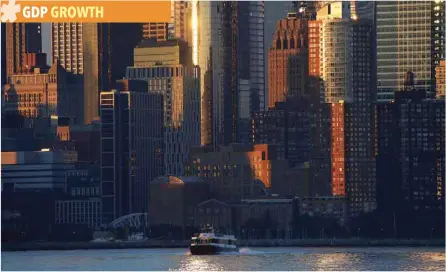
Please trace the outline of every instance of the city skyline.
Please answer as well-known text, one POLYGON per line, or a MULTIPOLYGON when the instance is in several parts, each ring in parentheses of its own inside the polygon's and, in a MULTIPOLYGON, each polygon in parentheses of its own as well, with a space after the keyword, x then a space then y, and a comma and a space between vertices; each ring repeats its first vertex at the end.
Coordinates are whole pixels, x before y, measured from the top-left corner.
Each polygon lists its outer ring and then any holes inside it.
POLYGON ((172 236, 178 239, 188 236, 208 220, 224 231, 236 233, 246 239, 294 239, 332 237, 363 237, 399 238, 442 237, 437 230, 444 228, 445 170, 444 155, 445 109, 444 1, 390 2, 353 1, 300 1, 273 3, 246 1, 194 1, 171 1, 171 17, 167 22, 135 23, 96 23, 8 24, 1 34, 6 41, 2 57, 2 148, 5 203, 8 210, 20 210, 23 214, 23 234, 8 227, 13 239, 63 239, 64 235, 74 240, 98 232, 120 238, 139 228, 146 235, 172 236), (45 211, 37 211, 33 199, 45 198, 45 211), (35 220, 35 212, 45 213, 45 220, 35 220), (27 175, 37 175, 35 183, 26 182, 27 175), (51 63, 45 63, 44 56, 52 58, 51 63))

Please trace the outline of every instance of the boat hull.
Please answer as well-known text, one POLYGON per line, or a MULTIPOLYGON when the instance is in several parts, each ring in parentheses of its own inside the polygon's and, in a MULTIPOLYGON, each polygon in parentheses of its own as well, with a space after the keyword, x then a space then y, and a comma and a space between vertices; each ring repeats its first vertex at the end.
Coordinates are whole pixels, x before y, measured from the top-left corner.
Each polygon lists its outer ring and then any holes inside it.
POLYGON ((220 247, 213 245, 193 245, 189 247, 189 249, 192 255, 211 255, 218 254, 224 252, 234 252, 238 250, 235 248, 230 248, 220 247))

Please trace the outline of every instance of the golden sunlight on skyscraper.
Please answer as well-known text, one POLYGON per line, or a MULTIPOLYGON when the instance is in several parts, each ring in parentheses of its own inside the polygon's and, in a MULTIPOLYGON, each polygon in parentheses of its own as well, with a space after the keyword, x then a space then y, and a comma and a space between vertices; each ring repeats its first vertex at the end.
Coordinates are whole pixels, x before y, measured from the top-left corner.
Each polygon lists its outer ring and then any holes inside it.
POLYGON ((193 52, 191 53, 193 53, 192 58, 193 56, 193 63, 194 65, 198 65, 198 19, 197 4, 197 0, 192 0, 192 37, 193 49, 192 47, 193 52))

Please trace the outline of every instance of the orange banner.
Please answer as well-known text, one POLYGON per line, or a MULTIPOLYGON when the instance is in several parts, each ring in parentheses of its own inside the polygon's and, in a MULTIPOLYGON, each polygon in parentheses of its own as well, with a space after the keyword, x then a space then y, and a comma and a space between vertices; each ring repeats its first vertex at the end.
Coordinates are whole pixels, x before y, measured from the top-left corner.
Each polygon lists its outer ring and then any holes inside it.
POLYGON ((38 1, 0 0, 1 14, 1 22, 60 22, 77 22, 81 23, 86 22, 96 22, 100 23, 113 22, 126 22, 130 23, 155 22, 169 22, 171 14, 171 1, 109 1, 100 0, 93 1, 64 1, 56 0, 38 1))

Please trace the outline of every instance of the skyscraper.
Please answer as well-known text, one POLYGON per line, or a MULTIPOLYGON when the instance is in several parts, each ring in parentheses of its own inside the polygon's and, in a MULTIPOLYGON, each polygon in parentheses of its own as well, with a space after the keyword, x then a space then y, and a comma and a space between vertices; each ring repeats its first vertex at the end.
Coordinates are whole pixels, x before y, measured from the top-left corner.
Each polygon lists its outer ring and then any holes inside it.
POLYGON ((102 223, 106 224, 121 216, 133 213, 147 212, 149 182, 156 177, 164 173, 162 157, 163 131, 163 95, 147 92, 147 85, 146 81, 124 80, 117 83, 118 90, 106 91, 100 93, 101 127, 101 181, 102 203, 102 223))
POLYGON ((142 28, 143 32, 142 35, 144 39, 154 38, 159 41, 166 41, 168 38, 168 23, 166 22, 155 22, 151 23, 145 23, 142 28))
POLYGON ((374 99, 374 85, 371 80, 373 77, 373 32, 372 21, 368 20, 354 20, 350 19, 350 12, 348 2, 336 2, 325 5, 317 14, 317 20, 309 21, 309 48, 310 52, 309 65, 309 73, 312 78, 313 88, 319 88, 321 100, 328 103, 336 103, 341 101, 354 102, 364 102, 371 103, 374 99))
POLYGON ((61 65, 69 72, 71 72, 74 74, 83 74, 84 70, 83 59, 84 61, 83 48, 83 24, 79 23, 52 23, 52 59, 55 60, 55 59, 59 60, 61 65))
POLYGON ((184 174, 184 164, 188 157, 190 148, 196 146, 200 146, 200 107, 199 84, 199 67, 186 67, 182 65, 167 65, 165 66, 160 66, 139 68, 135 67, 129 67, 127 73, 127 78, 145 80, 148 84, 148 93, 162 94, 164 101, 164 145, 163 149, 164 159, 167 174, 180 176, 184 174))
MULTIPOLYGON (((277 18, 281 18, 285 16, 289 12, 292 7, 294 2, 282 1, 265 1, 264 4, 265 7, 264 12, 264 44, 264 55, 268 56, 269 49, 272 45, 273 40, 272 39, 276 29, 277 18)), ((268 59, 266 56, 264 65, 265 67, 265 75, 269 74, 268 65, 268 59)), ((268 94, 268 84, 269 86, 268 76, 265 76, 265 93, 268 94)), ((266 103, 268 107, 268 102, 266 102, 266 103)))
POLYGON ((214 99, 213 95, 221 92, 221 80, 219 76, 222 72, 219 64, 221 48, 218 37, 219 22, 217 14, 218 8, 218 3, 211 1, 199 1, 191 3, 196 6, 193 10, 197 12, 192 15, 197 24, 192 26, 197 32, 197 44, 193 44, 193 54, 196 52, 197 63, 193 63, 199 66, 201 71, 200 76, 201 113, 201 145, 212 145, 214 138, 216 125, 215 122, 214 113, 220 112, 218 108, 214 108, 214 99))
POLYGON ((413 223, 418 221, 427 227, 425 231, 429 231, 433 228, 438 228, 438 223, 442 222, 444 230, 444 220, 440 219, 444 213, 445 197, 445 140, 445 104, 443 100, 425 99, 425 91, 421 90, 395 92, 395 102, 379 102, 376 106, 376 118, 375 127, 376 141, 377 183, 378 207, 382 215, 393 215, 393 222, 398 228, 405 229, 413 223))
POLYGON ((171 20, 168 25, 168 31, 169 33, 168 38, 172 39, 173 38, 179 38, 183 39, 191 44, 192 30, 192 7, 196 1, 185 1, 181 0, 179 1, 171 1, 171 20))
POLYGON ((308 91, 307 85, 308 65, 308 47, 307 20, 296 17, 296 13, 290 13, 288 18, 282 19, 277 22, 277 27, 273 37, 273 41, 268 53, 268 80, 269 84, 268 89, 268 108, 275 107, 276 102, 284 102, 288 96, 305 96, 308 91))
POLYGON ((211 145, 215 148, 222 145, 233 142, 249 142, 250 128, 250 119, 253 111, 265 109, 264 70, 264 9, 263 2, 211 2, 199 1, 196 8, 197 12, 196 24, 192 27, 198 29, 197 40, 198 46, 192 50, 198 52, 196 59, 201 69, 202 123, 202 145, 211 145))
POLYGON ((436 65, 438 65, 440 60, 445 58, 444 51, 445 38, 444 33, 445 29, 444 22, 445 2, 441 0, 435 1, 382 1, 376 2, 377 63, 377 97, 379 101, 392 101, 395 92, 403 90, 405 74, 409 71, 413 72, 416 80, 415 85, 427 91, 427 97, 433 97, 435 92, 435 77, 434 70, 436 65))
POLYGON ((110 90, 115 88, 116 81, 125 77, 127 67, 133 65, 133 54, 134 48, 138 45, 142 38, 143 32, 143 24, 137 23, 106 23, 102 24, 99 24, 98 33, 99 31, 99 39, 98 44, 99 48, 100 78, 99 90, 110 90))
POLYGON ((214 129, 213 139, 217 145, 225 145, 232 142, 248 142, 251 129, 251 116, 253 111, 265 110, 264 71, 264 6, 263 2, 218 2, 218 14, 222 29, 220 39, 223 52, 220 56, 220 61, 223 69, 221 93, 213 93, 213 118, 217 119, 213 121, 214 129))
POLYGON ((355 11, 356 19, 362 20, 365 19, 369 20, 373 22, 375 21, 376 14, 375 11, 376 2, 374 1, 364 1, 360 0, 362 1, 354 1, 355 3, 355 11))
POLYGON ((100 78, 99 46, 98 24, 94 23, 85 23, 83 26, 83 39, 82 37, 83 48, 82 52, 83 58, 83 68, 84 94, 83 98, 84 106, 84 124, 89 124, 99 116, 99 88, 100 78))
POLYGON ((17 115, 30 120, 50 118, 51 115, 75 117, 81 114, 78 103, 80 99, 82 86, 74 75, 65 71, 56 60, 47 73, 37 69, 32 73, 21 73, 9 75, 10 83, 4 85, 4 113, 6 116, 17 115))
POLYGON ((6 58, 6 74, 7 76, 27 70, 25 57, 26 53, 41 53, 42 48, 41 25, 40 23, 8 23, 2 24, 2 28, 5 28, 5 41, 6 55, 3 55, 3 58, 6 58))
MULTIPOLYGON (((373 26, 371 21, 351 19, 349 2, 333 2, 325 5, 317 12, 317 20, 309 22, 309 47, 310 53, 309 64, 311 91, 319 93, 320 103, 327 103, 330 132, 330 138, 331 184, 332 195, 346 196, 349 203, 349 210, 351 217, 363 212, 372 211, 376 206, 374 190, 375 182, 375 167, 373 153, 373 117, 372 104, 374 100, 373 67, 373 26)), ((320 131, 324 131, 322 120, 318 117, 316 124, 322 124, 320 131)))
POLYGON ((190 148, 200 145, 200 70, 197 66, 192 66, 183 60, 190 55, 188 50, 184 51, 184 48, 189 48, 181 41, 175 40, 171 40, 164 42, 156 42, 153 40, 143 40, 135 49, 135 66, 127 68, 126 78, 144 80, 148 82, 148 92, 153 93, 162 94, 164 101, 164 161, 166 168, 166 173, 170 175, 184 175, 184 164, 188 157, 190 148))
POLYGON ((69 72, 76 74, 83 75, 84 90, 83 101, 83 116, 79 118, 85 124, 89 124, 99 115, 98 107, 99 85, 100 81, 99 76, 99 45, 98 40, 99 36, 98 29, 98 24, 94 23, 52 23, 52 60, 57 59, 64 68, 69 72))
POLYGON ((270 107, 267 111, 254 112, 253 117, 252 125, 253 129, 253 144, 268 144, 275 145, 278 158, 283 159, 287 159, 292 167, 306 162, 310 162, 311 144, 311 122, 314 121, 313 110, 310 105, 309 100, 297 97, 293 97, 284 102, 277 102, 273 108, 270 107))

